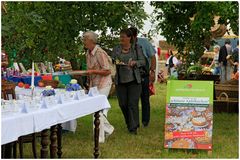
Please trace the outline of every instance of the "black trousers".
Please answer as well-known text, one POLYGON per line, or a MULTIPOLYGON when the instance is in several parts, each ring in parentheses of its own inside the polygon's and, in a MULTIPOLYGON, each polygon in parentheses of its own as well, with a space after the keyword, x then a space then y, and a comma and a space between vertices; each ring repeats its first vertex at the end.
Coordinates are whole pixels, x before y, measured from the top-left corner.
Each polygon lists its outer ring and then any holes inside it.
POLYGON ((132 82, 121 84, 116 85, 116 88, 119 105, 121 109, 124 116, 127 127, 129 131, 136 131, 139 126, 139 108, 138 104, 141 92, 141 84, 138 84, 138 83, 134 81, 132 82))
POLYGON ((149 96, 150 98, 149 87, 149 76, 147 76, 147 78, 146 76, 142 82, 142 90, 141 97, 142 113, 142 122, 144 125, 148 125, 148 124, 150 120, 150 103, 149 96))

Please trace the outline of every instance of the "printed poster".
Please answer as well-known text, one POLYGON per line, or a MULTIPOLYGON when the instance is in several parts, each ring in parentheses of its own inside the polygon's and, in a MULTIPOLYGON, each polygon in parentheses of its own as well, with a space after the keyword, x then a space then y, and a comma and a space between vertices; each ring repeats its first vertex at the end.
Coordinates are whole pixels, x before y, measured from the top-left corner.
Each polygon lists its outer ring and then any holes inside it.
POLYGON ((214 81, 191 81, 169 80, 167 86, 167 94, 165 124, 165 135, 164 146, 165 148, 188 149, 197 149, 212 150, 212 141, 213 119, 213 89, 214 81))

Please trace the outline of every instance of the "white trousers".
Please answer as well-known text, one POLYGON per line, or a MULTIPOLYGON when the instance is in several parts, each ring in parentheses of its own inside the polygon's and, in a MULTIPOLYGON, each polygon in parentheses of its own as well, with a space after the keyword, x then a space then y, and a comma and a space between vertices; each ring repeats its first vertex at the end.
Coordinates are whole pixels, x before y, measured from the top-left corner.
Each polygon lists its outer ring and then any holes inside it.
MULTIPOLYGON (((100 127, 99 136, 99 141, 100 143, 104 143, 105 141, 105 137, 111 135, 114 130, 114 127, 109 123, 107 119, 107 115, 108 109, 105 109, 100 112, 100 124, 99 129, 100 127)), ((77 127, 77 123, 76 119, 74 120, 73 120, 63 123, 62 124, 63 129, 66 130, 70 131, 75 132, 77 127)), ((99 93, 107 96, 107 98, 111 89, 111 85, 108 86, 99 90, 99 93)))
POLYGON ((75 132, 77 127, 77 120, 75 119, 64 123, 62 123, 62 126, 63 130, 67 130, 70 131, 75 132))
MULTIPOLYGON (((104 143, 105 142, 105 138, 110 135, 111 135, 114 130, 114 127, 109 123, 107 119, 107 115, 108 109, 105 109, 100 112, 100 124, 99 129, 100 127, 99 136, 99 141, 100 143, 104 143)), ((99 93, 107 96, 107 98, 111 89, 111 85, 108 86, 99 90, 99 93)))

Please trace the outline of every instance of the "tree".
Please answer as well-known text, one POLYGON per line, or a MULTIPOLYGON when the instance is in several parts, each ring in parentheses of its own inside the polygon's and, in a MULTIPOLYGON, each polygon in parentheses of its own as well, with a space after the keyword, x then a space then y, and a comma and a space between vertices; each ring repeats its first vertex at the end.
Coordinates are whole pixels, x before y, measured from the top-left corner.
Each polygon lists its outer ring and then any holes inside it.
POLYGON ((239 24, 238 15, 238 2, 229 2, 224 2, 150 2, 155 8, 154 13, 158 22, 157 26, 156 31, 161 31, 161 33, 166 39, 168 43, 175 45, 178 49, 179 53, 186 57, 187 63, 187 68, 191 62, 198 62, 204 51, 204 47, 211 42, 211 28, 214 24, 214 16, 219 16, 221 17, 218 21, 219 24, 231 25, 230 26, 234 33, 238 35, 238 22, 239 24))
POLYGON ((147 16, 143 9, 143 2, 7 2, 5 6, 7 13, 2 14, 2 29, 3 47, 8 51, 10 59, 14 59, 19 62, 23 62, 29 66, 32 60, 37 61, 56 61, 58 56, 61 56, 67 59, 75 58, 79 58, 79 52, 83 51, 81 39, 79 36, 80 31, 84 32, 88 30, 99 31, 101 34, 99 43, 104 45, 105 48, 111 48, 114 44, 116 36, 121 28, 131 25, 135 25, 142 29, 143 21, 147 16), (108 43, 102 43, 107 40, 108 43))

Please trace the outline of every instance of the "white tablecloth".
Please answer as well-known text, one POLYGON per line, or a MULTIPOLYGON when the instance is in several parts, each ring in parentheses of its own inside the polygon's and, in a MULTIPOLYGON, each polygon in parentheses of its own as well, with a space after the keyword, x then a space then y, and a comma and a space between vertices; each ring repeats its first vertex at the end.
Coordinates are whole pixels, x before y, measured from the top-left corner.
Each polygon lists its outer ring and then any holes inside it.
MULTIPOLYGON (((76 119, 69 121, 62 124, 63 129, 66 130, 70 131, 75 132, 77 127, 77 123, 76 119)), ((18 99, 19 99, 19 95, 30 96, 31 96, 32 92, 31 94, 31 89, 29 89, 21 88, 17 86, 15 87, 15 91, 17 98, 18 99)), ((34 90, 34 95, 40 95, 42 91, 46 90, 45 89, 45 87, 35 87, 34 90)), ((59 88, 55 89, 56 94, 57 92, 61 92, 61 90, 66 90, 64 89, 57 89, 59 88)))
POLYGON ((45 129, 49 128, 54 125, 65 122, 94 113, 100 110, 110 108, 110 105, 105 95, 100 95, 93 97, 88 97, 81 100, 76 100, 63 104, 59 104, 49 108, 45 109, 40 109, 34 112, 26 113, 19 113, 12 115, 2 115, 1 122, 1 145, 17 140, 21 136, 29 134, 36 132, 39 132, 45 129))

